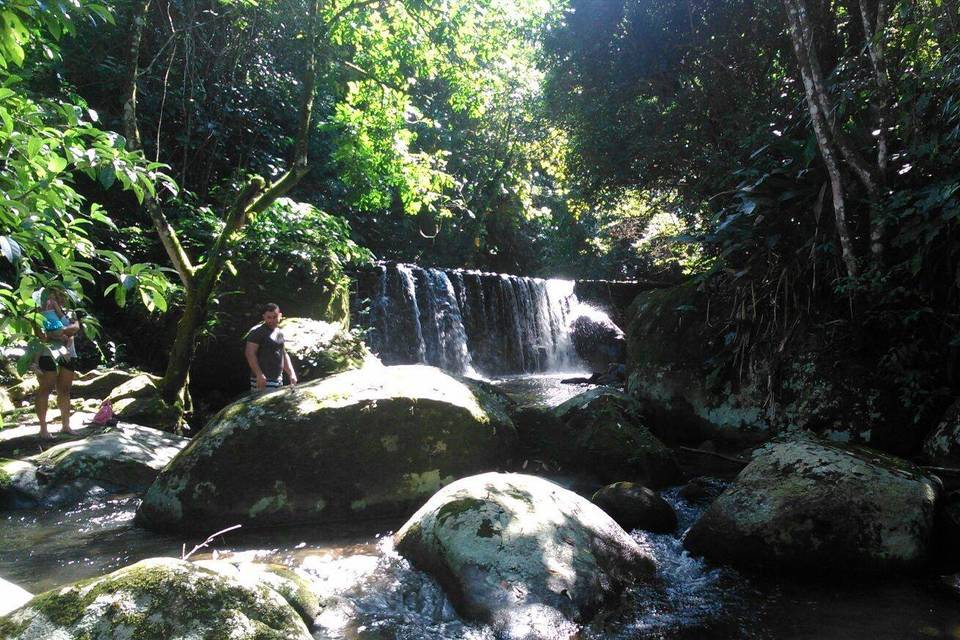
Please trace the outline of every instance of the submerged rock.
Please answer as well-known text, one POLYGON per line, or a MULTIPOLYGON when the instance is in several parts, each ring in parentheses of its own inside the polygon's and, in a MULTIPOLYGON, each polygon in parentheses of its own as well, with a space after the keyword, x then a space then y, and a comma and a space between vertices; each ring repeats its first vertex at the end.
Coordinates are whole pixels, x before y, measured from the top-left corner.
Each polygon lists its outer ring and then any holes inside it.
POLYGON ((718 498, 686 535, 685 547, 717 561, 750 567, 821 574, 831 572, 874 573, 913 568, 924 562, 931 538, 938 487, 915 465, 877 452, 829 443, 811 436, 798 436, 765 444, 727 490, 718 498))
POLYGON ((626 530, 640 529, 657 533, 670 533, 676 530, 678 524, 677 515, 671 505, 650 489, 639 484, 628 482, 618 482, 602 488, 593 495, 591 501, 602 509, 626 530))
POLYGON ((0 460, 0 508, 30 507, 39 505, 54 506, 80 498, 93 486, 131 490, 147 489, 161 471, 187 443, 187 439, 146 427, 122 423, 88 436, 54 445, 42 453, 18 460, 0 460))
POLYGON ((285 318, 280 325, 284 335, 286 351, 290 357, 300 381, 304 382, 379 362, 366 346, 361 337, 344 329, 342 324, 307 318, 285 318))
POLYGON ((654 487, 662 487, 678 482, 680 471, 672 452, 644 426, 637 407, 630 397, 614 389, 599 387, 575 396, 555 409, 554 413, 565 427, 559 435, 565 443, 558 443, 558 448, 570 457, 566 461, 567 467, 592 472, 605 482, 629 479, 654 487))
POLYGON ((256 526, 353 520, 407 514, 443 485, 470 474, 499 467, 509 459, 516 438, 514 425, 498 403, 490 401, 487 395, 431 366, 368 367, 279 391, 248 396, 223 409, 163 471, 146 494, 137 514, 137 523, 150 529, 206 532, 239 523, 256 526))
POLYGON ((651 579, 655 571, 654 558, 606 514, 587 500, 544 479, 526 475, 489 473, 459 480, 434 495, 394 536, 397 550, 419 568, 433 575, 440 582, 462 616, 468 619, 492 624, 499 638, 568 638, 577 631, 574 623, 584 623, 631 582, 651 579))
POLYGON ((0 619, 0 636, 8 640, 84 638, 90 640, 114 640, 120 638, 136 638, 142 640, 186 640, 194 638, 229 638, 233 640, 311 640, 307 625, 291 604, 279 593, 255 578, 247 579, 184 561, 167 558, 156 558, 142 561, 104 576, 82 581, 37 595, 20 608, 0 619))
POLYGON ((33 596, 26 590, 12 583, 0 578, 0 616, 3 616, 20 607, 30 600, 33 596))

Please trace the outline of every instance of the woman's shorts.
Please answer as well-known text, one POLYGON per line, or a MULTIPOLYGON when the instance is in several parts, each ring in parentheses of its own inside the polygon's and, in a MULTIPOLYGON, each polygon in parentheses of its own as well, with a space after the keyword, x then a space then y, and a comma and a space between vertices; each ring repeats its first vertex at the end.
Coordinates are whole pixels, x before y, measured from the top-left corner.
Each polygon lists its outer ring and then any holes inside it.
POLYGON ((41 372, 58 372, 58 367, 66 370, 75 371, 75 370, 72 364, 69 360, 58 359, 56 362, 51 356, 41 356, 38 358, 37 365, 41 372))

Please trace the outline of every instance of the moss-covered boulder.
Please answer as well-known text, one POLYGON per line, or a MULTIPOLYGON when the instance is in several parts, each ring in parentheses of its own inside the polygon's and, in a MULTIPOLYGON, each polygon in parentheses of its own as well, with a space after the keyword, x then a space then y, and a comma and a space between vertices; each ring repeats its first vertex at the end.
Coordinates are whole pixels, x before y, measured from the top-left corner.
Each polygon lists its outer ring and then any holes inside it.
POLYGON ((714 502, 684 538, 686 548, 715 560, 747 567, 820 574, 838 571, 857 573, 877 573, 914 568, 923 563, 930 545, 938 486, 913 464, 870 450, 829 443, 813 436, 797 436, 769 443, 757 451, 752 461, 714 502))
POLYGON ((492 624, 499 638, 563 638, 576 633, 575 623, 586 622, 606 604, 610 603, 624 586, 638 580, 651 580, 656 568, 653 558, 603 511, 585 499, 546 480, 528 475, 488 473, 460 480, 436 493, 395 535, 396 549, 415 566, 435 576, 464 618, 492 624))
POLYGON ((285 349, 290 356, 299 380, 303 382, 316 379, 379 362, 366 346, 360 335, 345 329, 341 323, 328 322, 306 318, 285 318, 281 324, 285 342, 285 349))
POLYGON ((123 421, 146 426, 172 433, 181 433, 185 424, 183 415, 185 407, 190 403, 186 396, 177 404, 171 405, 161 399, 158 387, 160 380, 158 376, 142 373, 122 383, 110 392, 108 398, 112 405, 115 416, 123 421))
POLYGON ((635 480, 653 487, 667 486, 680 480, 680 471, 672 452, 645 427, 638 406, 630 397, 612 388, 598 387, 575 396, 554 409, 554 414, 564 426, 561 436, 567 443, 565 450, 567 467, 593 472, 603 481, 635 480))
POLYGON ((153 482, 159 473, 187 443, 187 439, 142 426, 122 423, 90 435, 58 444, 38 454, 17 460, 0 460, 0 508, 30 507, 39 505, 54 506, 81 498, 91 486, 129 490, 144 490, 153 482))
POLYGON ((115 640, 119 638, 135 638, 141 640, 186 640, 196 638, 243 640, 311 640, 311 636, 303 619, 281 594, 261 582, 241 579, 188 562, 166 558, 156 558, 142 561, 107 575, 82 581, 37 595, 20 608, 0 619, 0 636, 8 640, 24 640, 38 638, 83 638, 89 640, 115 640))
POLYGON ((314 619, 320 614, 322 609, 318 596, 309 580, 295 570, 282 565, 241 561, 237 562, 222 560, 203 560, 193 563, 198 566, 247 584, 265 586, 280 594, 312 629, 314 619))
POLYGON ((147 492, 137 514, 137 524, 154 529, 208 531, 238 523, 254 526, 355 520, 409 513, 440 487, 460 477, 504 466, 512 455, 515 427, 499 404, 488 401, 486 395, 432 367, 413 365, 353 370, 292 388, 246 397, 223 409, 163 471, 147 492))
POLYGON ((188 443, 187 439, 150 428, 131 424, 119 424, 100 433, 89 437, 56 445, 28 459, 39 467, 38 471, 48 484, 60 484, 78 480, 90 480, 131 489, 144 489, 151 484, 159 473, 188 443))
POLYGON ((590 500, 602 509, 626 530, 640 529, 657 533, 673 533, 678 525, 677 515, 672 506, 660 496, 648 488, 636 483, 626 482, 618 482, 599 489, 590 500))
POLYGON ((28 591, 12 583, 0 578, 0 616, 3 616, 20 607, 27 602, 33 597, 28 591))
POLYGON ((144 376, 155 383, 159 379, 154 376, 137 371, 118 369, 94 369, 82 375, 75 379, 71 388, 71 396, 76 398, 89 399, 105 399, 116 389, 140 376, 144 376))

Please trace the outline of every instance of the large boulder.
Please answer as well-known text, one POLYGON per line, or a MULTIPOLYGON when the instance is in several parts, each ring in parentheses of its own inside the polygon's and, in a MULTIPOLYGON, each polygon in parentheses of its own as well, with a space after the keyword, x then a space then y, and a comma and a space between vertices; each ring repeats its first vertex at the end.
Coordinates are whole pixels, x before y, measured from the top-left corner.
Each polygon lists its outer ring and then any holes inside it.
POLYGON ((819 574, 832 572, 875 573, 914 568, 924 561, 931 539, 938 485, 913 464, 873 451, 826 442, 812 436, 795 436, 771 442, 758 450, 750 463, 692 527, 685 539, 686 548, 715 560, 748 567, 819 574))
POLYGON ((619 482, 603 487, 592 496, 591 501, 607 513, 626 530, 640 529, 656 533, 673 533, 678 525, 677 515, 672 506, 665 500, 650 489, 639 484, 628 482, 619 482))
POLYGON ((544 479, 526 475, 490 473, 459 480, 434 495, 395 535, 396 549, 414 565, 436 577, 464 618, 491 624, 500 638, 567 638, 575 632, 574 624, 588 621, 599 609, 613 600, 626 584, 652 578, 656 565, 651 555, 600 509, 583 498, 544 479))
POLYGON ((628 396, 614 389, 598 387, 577 395, 558 406, 553 412, 565 428, 557 435, 563 440, 556 448, 566 454, 565 467, 592 472, 603 481, 635 480, 651 487, 661 487, 676 483, 680 478, 680 470, 670 449, 648 430, 643 423, 639 406, 628 396))
POLYGON ((116 426, 55 445, 38 454, 21 459, 0 459, 0 508, 30 507, 39 505, 54 506, 82 497, 93 486, 126 490, 144 490, 151 484, 159 473, 187 443, 187 439, 146 427, 121 423, 116 426))
POLYGON ((283 596, 268 585, 255 579, 243 579, 188 562, 166 558, 156 558, 142 561, 107 575, 82 581, 37 595, 20 608, 0 619, 0 637, 10 640, 84 638, 90 640, 115 640, 119 638, 136 638, 142 640, 186 640, 196 638, 229 638, 233 640, 312 640, 307 625, 295 609, 283 596))
POLYGON ((281 324, 285 342, 285 350, 289 355, 299 380, 303 382, 316 379, 379 362, 366 346, 361 336, 345 329, 342 324, 307 318, 285 318, 281 324))
POLYGON ((579 315, 571 322, 571 339, 577 353, 588 365, 592 371, 601 372, 607 371, 611 363, 621 363, 625 361, 626 353, 626 342, 624 332, 604 313, 596 311, 579 315))
POLYGON ((164 470, 146 494, 137 514, 137 523, 148 528, 204 532, 239 523, 255 526, 352 520, 401 515, 423 503, 435 490, 459 477, 500 467, 509 461, 515 439, 514 425, 499 404, 489 400, 487 395, 431 366, 412 365, 358 369, 280 391, 247 396, 222 410, 164 470))

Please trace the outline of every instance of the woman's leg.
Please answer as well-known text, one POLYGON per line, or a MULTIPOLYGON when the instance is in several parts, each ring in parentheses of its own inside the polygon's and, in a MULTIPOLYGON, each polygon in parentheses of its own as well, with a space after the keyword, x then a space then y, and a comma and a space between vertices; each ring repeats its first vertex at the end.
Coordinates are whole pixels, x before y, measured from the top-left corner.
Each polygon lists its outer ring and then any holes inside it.
POLYGON ((60 412, 62 428, 61 432, 69 434, 75 433, 70 429, 71 407, 71 389, 74 376, 74 371, 64 366, 60 366, 56 381, 57 391, 57 402, 60 412))
POLYGON ((57 380, 57 372, 41 370, 37 372, 38 384, 38 389, 35 402, 36 414, 38 418, 40 426, 39 435, 41 439, 51 439, 47 426, 47 413, 49 396, 56 384, 57 380))

